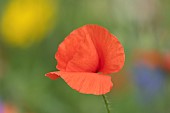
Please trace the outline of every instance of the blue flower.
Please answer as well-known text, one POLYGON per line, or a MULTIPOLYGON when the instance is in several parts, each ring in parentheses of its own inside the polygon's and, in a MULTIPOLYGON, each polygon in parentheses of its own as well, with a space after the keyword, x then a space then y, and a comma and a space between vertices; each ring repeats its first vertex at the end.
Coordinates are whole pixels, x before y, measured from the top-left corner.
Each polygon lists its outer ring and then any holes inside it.
POLYGON ((156 98, 158 96, 162 94, 163 94, 164 87, 165 83, 165 74, 162 69, 157 66, 158 67, 152 67, 146 63, 140 62, 140 63, 138 62, 133 68, 133 74, 134 82, 140 97, 143 101, 148 102, 154 101, 156 98))

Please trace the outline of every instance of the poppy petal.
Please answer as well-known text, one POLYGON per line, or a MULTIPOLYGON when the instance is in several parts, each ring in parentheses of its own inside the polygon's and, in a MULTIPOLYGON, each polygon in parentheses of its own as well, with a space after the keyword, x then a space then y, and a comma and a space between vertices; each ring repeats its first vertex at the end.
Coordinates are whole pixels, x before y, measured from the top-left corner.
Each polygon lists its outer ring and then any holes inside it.
POLYGON ((123 67, 125 59, 124 49, 123 47, 116 37, 117 36, 112 35, 108 30, 100 26, 96 25, 86 25, 82 27, 81 26, 81 31, 83 31, 90 36, 96 48, 97 54, 98 52, 99 60, 99 65, 98 72, 101 72, 105 74, 109 74, 115 72, 117 72, 123 67))
POLYGON ((50 78, 50 79, 55 80, 61 76, 58 76, 56 72, 50 72, 44 75, 50 78))
POLYGON ((82 72, 96 72, 97 68, 98 68, 98 64, 99 60, 97 52, 95 47, 90 37, 84 32, 83 32, 79 29, 74 31, 70 34, 70 35, 66 37, 66 38, 60 45, 58 49, 58 51, 55 56, 58 62, 57 68, 61 71, 82 72))
POLYGON ((56 74, 62 78, 63 78, 66 83, 72 88, 76 90, 81 93, 88 94, 100 95, 108 93, 111 89, 113 85, 111 79, 111 77, 109 76, 96 73, 77 72, 63 72, 59 71, 54 73, 56 74))

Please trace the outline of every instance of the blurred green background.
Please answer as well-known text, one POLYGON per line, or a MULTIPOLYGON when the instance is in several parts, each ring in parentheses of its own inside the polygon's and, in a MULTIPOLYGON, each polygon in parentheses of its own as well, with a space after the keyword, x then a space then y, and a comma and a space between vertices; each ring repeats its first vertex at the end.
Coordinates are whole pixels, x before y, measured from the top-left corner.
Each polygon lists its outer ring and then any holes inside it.
POLYGON ((106 28, 112 33, 118 37, 125 49, 126 59, 125 65, 121 72, 112 75, 112 79, 114 86, 111 92, 106 95, 110 103, 111 113, 170 113, 170 36, 169 32, 170 28, 170 0, 0 0, 0 113, 106 113, 105 106, 101 96, 87 95, 79 93, 72 89, 61 79, 53 81, 43 75, 48 72, 55 71, 57 63, 54 56, 58 46, 71 31, 86 24, 97 24, 106 28))

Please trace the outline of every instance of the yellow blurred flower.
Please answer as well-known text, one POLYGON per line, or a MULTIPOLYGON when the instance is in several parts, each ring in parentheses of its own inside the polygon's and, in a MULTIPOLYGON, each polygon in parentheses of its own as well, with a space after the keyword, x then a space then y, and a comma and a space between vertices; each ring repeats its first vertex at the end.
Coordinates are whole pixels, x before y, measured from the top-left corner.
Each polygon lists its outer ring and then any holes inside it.
POLYGON ((33 43, 38 42, 44 38, 45 36, 51 29, 55 23, 56 15, 57 14, 56 10, 57 5, 56 2, 55 2, 51 0, 11 0, 5 9, 1 20, 1 33, 3 38, 5 42, 11 45, 22 47, 26 47, 32 44, 33 43))

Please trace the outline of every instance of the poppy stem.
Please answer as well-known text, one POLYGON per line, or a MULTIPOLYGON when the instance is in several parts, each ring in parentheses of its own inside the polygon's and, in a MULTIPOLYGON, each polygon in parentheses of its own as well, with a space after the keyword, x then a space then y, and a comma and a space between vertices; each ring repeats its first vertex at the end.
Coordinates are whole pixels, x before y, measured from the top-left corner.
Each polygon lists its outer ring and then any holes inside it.
POLYGON ((106 97, 106 95, 102 95, 104 101, 107 111, 107 113, 111 113, 109 107, 109 103, 106 97))

